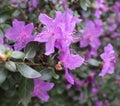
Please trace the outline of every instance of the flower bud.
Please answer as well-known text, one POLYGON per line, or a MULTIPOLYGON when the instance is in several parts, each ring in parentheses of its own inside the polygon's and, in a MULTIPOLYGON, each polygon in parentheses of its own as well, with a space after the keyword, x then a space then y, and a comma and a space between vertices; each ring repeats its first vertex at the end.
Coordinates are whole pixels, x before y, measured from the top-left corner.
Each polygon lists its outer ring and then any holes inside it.
POLYGON ((59 61, 58 64, 55 65, 55 68, 58 72, 59 71, 63 70, 62 63, 63 62, 59 61))
POLYGON ((1 54, 0 52, 0 61, 6 62, 5 61, 7 60, 7 56, 5 54, 1 54))

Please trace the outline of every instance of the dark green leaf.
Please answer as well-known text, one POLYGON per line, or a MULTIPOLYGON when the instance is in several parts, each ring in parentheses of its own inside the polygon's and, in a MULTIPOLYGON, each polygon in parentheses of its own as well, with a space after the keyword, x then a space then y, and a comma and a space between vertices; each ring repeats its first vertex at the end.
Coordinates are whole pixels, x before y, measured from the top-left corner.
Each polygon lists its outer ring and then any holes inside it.
POLYGON ((101 62, 94 59, 90 59, 88 62, 90 65, 95 66, 99 66, 101 62))
POLYGON ((35 70, 28 66, 24 64, 18 64, 17 66, 18 70, 24 77, 29 78, 37 78, 41 76, 41 74, 35 70))
POLYGON ((25 56, 26 55, 22 52, 18 51, 13 51, 12 55, 10 56, 16 59, 23 59, 25 56))
POLYGON ((60 77, 58 74, 54 73, 53 77, 58 80, 60 77))
POLYGON ((80 3, 81 8, 86 11, 87 10, 87 6, 85 4, 84 0, 81 0, 80 3))
POLYGON ((9 71, 16 72, 16 66, 14 62, 10 61, 9 61, 5 63, 5 66, 9 71))
POLYGON ((7 72, 5 71, 3 67, 0 67, 0 85, 4 82, 7 76, 7 72))
POLYGON ((4 45, 0 44, 0 53, 5 54, 5 53, 7 49, 4 45))
POLYGON ((4 23, 8 18, 8 15, 7 14, 5 15, 0 16, 0 23, 4 23))
POLYGON ((25 58, 29 59, 34 57, 36 54, 37 42, 32 42, 34 43, 29 43, 26 47, 24 51, 25 53, 25 58))
POLYGON ((19 10, 15 10, 13 14, 11 14, 15 17, 19 15, 20 13, 20 11, 19 10))
POLYGON ((90 8, 91 2, 88 0, 80 0, 80 5, 82 9, 86 11, 89 6, 90 8))
POLYGON ((24 106, 28 106, 28 104, 30 101, 32 96, 33 88, 33 80, 28 79, 24 78, 23 79, 22 81, 19 89, 20 89, 19 94, 20 92, 20 101, 24 106))
POLYGON ((41 74, 41 75, 40 79, 44 80, 48 80, 52 78, 50 77, 52 77, 54 73, 53 74, 53 69, 51 68, 47 68, 45 69, 40 72, 41 74))

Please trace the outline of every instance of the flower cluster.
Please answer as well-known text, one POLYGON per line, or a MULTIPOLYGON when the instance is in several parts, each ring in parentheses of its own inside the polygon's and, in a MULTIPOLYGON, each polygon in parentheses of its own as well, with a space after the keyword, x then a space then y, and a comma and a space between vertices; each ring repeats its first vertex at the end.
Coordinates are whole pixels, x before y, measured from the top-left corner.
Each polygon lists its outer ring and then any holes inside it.
POLYGON ((65 69, 65 77, 69 83, 74 84, 74 81, 71 75, 69 74, 68 69, 72 70, 76 68, 81 66, 84 61, 84 59, 78 55, 76 54, 72 54, 70 51, 70 46, 72 42, 73 44, 74 37, 73 39, 74 34, 74 30, 76 23, 80 22, 81 20, 74 16, 73 17, 72 11, 68 9, 66 12, 62 13, 59 11, 56 12, 56 17, 57 18, 53 19, 49 17, 45 14, 40 14, 39 19, 45 26, 44 30, 40 33, 39 33, 35 39, 35 41, 41 42, 45 42, 46 44, 46 55, 50 55, 50 54, 54 53, 56 47, 61 53, 61 55, 57 57, 59 58, 59 59, 62 63, 65 69))

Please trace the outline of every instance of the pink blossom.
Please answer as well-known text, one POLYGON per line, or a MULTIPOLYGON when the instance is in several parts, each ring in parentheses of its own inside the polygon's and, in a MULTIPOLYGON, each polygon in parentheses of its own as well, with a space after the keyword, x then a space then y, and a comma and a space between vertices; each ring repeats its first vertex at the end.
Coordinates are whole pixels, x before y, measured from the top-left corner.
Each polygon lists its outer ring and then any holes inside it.
POLYGON ((34 29, 33 23, 32 23, 25 25, 26 24, 22 21, 19 21, 15 19, 12 23, 13 27, 9 28, 6 32, 5 37, 6 37, 10 40, 15 41, 14 48, 16 50, 20 50, 24 48, 27 44, 28 43, 31 41, 33 41, 34 37, 32 35, 33 27, 34 29))
POLYGON ((86 24, 86 29, 84 31, 80 40, 80 46, 81 48, 86 47, 89 45, 91 46, 91 55, 96 56, 97 54, 97 50, 99 47, 101 43, 99 39, 100 35, 101 36, 103 32, 102 26, 102 22, 99 20, 95 20, 94 22, 89 20, 87 20, 85 24, 86 24))
POLYGON ((47 92, 53 88, 54 87, 54 83, 45 82, 41 80, 36 78, 35 80, 34 78, 34 90, 32 95, 33 97, 37 97, 42 100, 46 102, 49 100, 49 96, 47 92))
POLYGON ((44 54, 49 55, 53 53, 54 53, 54 51, 55 47, 59 49, 62 47, 60 46, 65 46, 64 43, 65 45, 64 41, 67 42, 68 42, 69 46, 72 42, 73 38, 73 33, 76 23, 81 21, 81 20, 74 16, 73 17, 72 11, 68 9, 65 13, 62 13, 59 11, 56 12, 56 17, 57 18, 53 19, 49 17, 45 14, 40 14, 39 19, 42 23, 43 24, 45 25, 45 29, 40 33, 39 33, 35 39, 35 41, 41 42, 45 42, 46 44, 46 53, 44 54))
POLYGON ((71 71, 69 74, 68 69, 73 70, 79 67, 83 64, 84 60, 81 56, 72 54, 71 55, 69 51, 67 48, 68 51, 66 51, 63 53, 58 57, 59 59, 62 63, 65 69, 65 77, 67 81, 71 84, 74 84, 74 78, 71 73, 71 71))
POLYGON ((107 74, 107 73, 110 74, 114 73, 115 66, 116 62, 116 57, 115 53, 113 49, 113 46, 110 44, 109 44, 105 47, 104 48, 104 54, 103 52, 100 56, 103 61, 103 67, 101 73, 98 75, 103 76, 107 74))

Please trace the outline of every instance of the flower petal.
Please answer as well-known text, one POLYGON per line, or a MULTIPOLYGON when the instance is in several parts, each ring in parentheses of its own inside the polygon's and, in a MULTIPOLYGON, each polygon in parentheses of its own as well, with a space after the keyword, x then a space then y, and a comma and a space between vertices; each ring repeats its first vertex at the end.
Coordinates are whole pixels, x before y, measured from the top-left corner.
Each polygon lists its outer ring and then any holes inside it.
POLYGON ((74 85, 74 78, 69 74, 67 69, 65 69, 65 77, 68 82, 73 85, 74 85))

